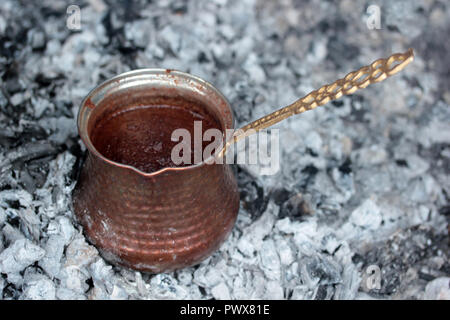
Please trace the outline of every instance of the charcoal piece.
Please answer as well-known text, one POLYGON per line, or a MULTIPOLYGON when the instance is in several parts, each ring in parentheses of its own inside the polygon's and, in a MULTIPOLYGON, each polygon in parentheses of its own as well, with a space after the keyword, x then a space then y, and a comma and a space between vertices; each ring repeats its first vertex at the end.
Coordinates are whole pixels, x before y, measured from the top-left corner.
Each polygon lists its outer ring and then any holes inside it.
POLYGON ((309 198, 300 193, 296 193, 289 197, 286 201, 282 203, 279 214, 280 219, 288 217, 294 220, 302 219, 312 214, 312 210, 309 198))
POLYGON ((267 206, 268 199, 264 193, 264 189, 261 185, 261 183, 248 172, 240 167, 238 169, 238 183, 240 190, 240 198, 243 203, 244 208, 251 214, 253 219, 257 219, 264 211, 267 206))
POLYGON ((307 258, 302 262, 307 266, 302 270, 306 270, 307 274, 305 276, 312 280, 317 279, 320 284, 324 285, 337 284, 343 280, 341 275, 342 271, 340 266, 335 262, 330 259, 324 257, 316 256, 307 258))
POLYGON ((35 159, 47 156, 55 155, 59 151, 52 143, 44 141, 37 141, 35 142, 30 142, 17 148, 9 153, 7 162, 0 165, 0 168, 7 163, 23 163, 35 159))

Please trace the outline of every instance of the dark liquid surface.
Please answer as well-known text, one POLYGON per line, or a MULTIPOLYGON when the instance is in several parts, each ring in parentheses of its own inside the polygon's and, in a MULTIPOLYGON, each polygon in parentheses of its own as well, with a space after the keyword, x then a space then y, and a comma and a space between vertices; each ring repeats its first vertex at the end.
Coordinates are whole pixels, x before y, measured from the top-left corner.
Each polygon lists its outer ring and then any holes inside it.
MULTIPOLYGON (((123 111, 100 119, 92 131, 91 140, 95 148, 104 156, 109 159, 122 164, 130 165, 144 172, 150 173, 168 167, 180 167, 190 165, 194 163, 194 157, 191 153, 191 164, 184 163, 177 165, 172 162, 171 155, 173 147, 182 141, 171 141, 172 132, 179 128, 187 129, 191 136, 191 151, 194 147, 194 121, 202 121, 202 133, 211 128, 220 129, 220 124, 213 116, 205 112, 195 112, 179 106, 161 105, 151 105, 149 106, 141 106, 123 111)), ((202 142, 203 148, 211 142, 202 142)))

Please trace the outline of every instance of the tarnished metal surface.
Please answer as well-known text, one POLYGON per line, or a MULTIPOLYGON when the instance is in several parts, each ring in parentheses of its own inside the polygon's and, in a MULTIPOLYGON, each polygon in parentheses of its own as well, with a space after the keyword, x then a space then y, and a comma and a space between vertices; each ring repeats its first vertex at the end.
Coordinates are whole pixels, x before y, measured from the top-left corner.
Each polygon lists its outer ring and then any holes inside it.
POLYGON ((239 204, 238 190, 235 178, 229 165, 225 164, 209 165, 203 162, 192 166, 180 168, 166 168, 150 173, 146 173, 130 166, 114 162, 102 156, 94 147, 89 136, 96 119, 104 112, 136 96, 143 97, 160 94, 183 95, 191 95, 203 101, 220 120, 224 128, 233 128, 233 120, 230 106, 224 97, 208 83, 184 73, 166 70, 148 70, 135 71, 121 75, 106 82, 92 91, 82 104, 78 120, 79 132, 89 152, 73 196, 74 209, 78 220, 83 226, 86 236, 100 251, 106 260, 116 264, 147 272, 164 272, 196 264, 207 257, 220 246, 232 229, 237 215, 239 204))

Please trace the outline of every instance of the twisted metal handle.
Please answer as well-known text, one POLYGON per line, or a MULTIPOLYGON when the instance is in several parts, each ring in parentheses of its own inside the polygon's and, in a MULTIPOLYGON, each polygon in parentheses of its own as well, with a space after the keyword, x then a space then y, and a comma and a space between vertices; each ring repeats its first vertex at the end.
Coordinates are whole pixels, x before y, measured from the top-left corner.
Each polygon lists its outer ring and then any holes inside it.
POLYGON ((360 89, 366 88, 370 84, 380 82, 402 70, 414 59, 414 54, 411 48, 407 52, 394 54, 387 58, 374 61, 370 65, 362 67, 358 70, 348 73, 345 77, 311 92, 309 94, 287 106, 252 122, 237 130, 218 155, 223 155, 228 147, 232 144, 258 131, 273 125, 293 115, 301 113, 310 110, 346 95, 351 94, 360 89))

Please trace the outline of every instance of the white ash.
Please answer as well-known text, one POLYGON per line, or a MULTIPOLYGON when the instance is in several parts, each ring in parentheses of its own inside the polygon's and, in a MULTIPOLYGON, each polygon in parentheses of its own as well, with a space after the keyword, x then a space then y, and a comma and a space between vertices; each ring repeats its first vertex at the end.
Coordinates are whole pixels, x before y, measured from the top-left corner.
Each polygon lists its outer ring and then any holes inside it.
POLYGON ((349 222, 359 227, 364 228, 375 230, 379 229, 382 222, 381 212, 379 208, 372 199, 369 198, 363 202, 360 206, 353 211, 349 219, 349 222))
POLYGON ((39 261, 39 265, 46 273, 52 280, 59 274, 61 267, 61 261, 63 256, 65 245, 64 238, 59 235, 52 235, 48 237, 48 238, 44 248, 45 252, 45 256, 39 261))
POLYGON ((228 287, 224 282, 222 282, 212 288, 211 291, 213 297, 218 300, 228 300, 231 298, 230 295, 228 287))
POLYGON ((427 284, 424 298, 428 300, 450 300, 450 278, 448 277, 440 277, 442 278, 438 278, 431 281, 427 284))
POLYGON ((108 6, 102 1, 89 1, 82 9, 82 29, 76 33, 64 28, 68 2, 44 2, 48 10, 37 10, 36 4, 19 4, 12 0, 0 2, 0 45, 5 53, 0 59, 0 70, 10 70, 2 74, 0 96, 0 296, 4 299, 418 299, 449 299, 448 241, 450 137, 448 124, 450 120, 448 65, 450 48, 445 40, 449 29, 450 6, 436 1, 382 1, 382 30, 368 30, 365 22, 367 9, 362 3, 298 2, 294 1, 270 2, 259 0, 167 1, 128 8, 122 5, 108 6), (197 266, 166 274, 149 275, 110 265, 84 237, 80 226, 75 223, 71 203, 71 195, 85 149, 77 135, 76 118, 80 102, 88 92, 103 80, 134 68, 155 67, 178 69, 195 74, 213 83, 225 94, 233 106, 238 126, 260 117, 373 60, 409 48, 416 48, 416 60, 403 72, 384 83, 275 125, 280 130, 281 168, 274 176, 259 176, 260 167, 243 165, 238 168, 241 207, 236 225, 228 239, 217 252, 197 266), (367 288, 367 271, 372 265, 381 269, 381 288, 367 288), (45 16, 51 9, 61 14, 45 16))
POLYGON ((0 272, 7 275, 7 280, 12 283, 16 285, 22 285, 23 279, 19 272, 23 271, 27 267, 44 257, 45 251, 40 247, 34 244, 28 239, 17 239, 14 243, 4 250, 2 252, 0 255, 0 272))
POLYGON ((52 300, 56 299, 56 286, 54 282, 50 280, 47 276, 37 273, 30 268, 25 271, 24 280, 23 291, 19 299, 29 299, 34 300, 39 299, 48 300, 52 300))

